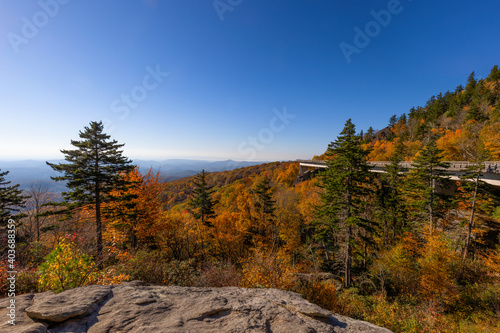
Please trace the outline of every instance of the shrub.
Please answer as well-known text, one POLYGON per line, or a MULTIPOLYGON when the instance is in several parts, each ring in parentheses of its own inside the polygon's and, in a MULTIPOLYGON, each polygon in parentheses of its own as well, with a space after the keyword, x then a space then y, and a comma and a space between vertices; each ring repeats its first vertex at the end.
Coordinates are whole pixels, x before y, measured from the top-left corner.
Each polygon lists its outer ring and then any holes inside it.
POLYGON ((276 253, 267 253, 262 249, 258 248, 254 250, 254 254, 245 261, 243 265, 243 276, 242 283, 244 287, 278 288, 290 290, 294 287, 296 281, 294 275, 296 272, 295 268, 292 266, 290 258, 288 256, 276 253))
POLYGON ((368 308, 366 297, 359 294, 359 290, 355 288, 349 288, 342 291, 338 293, 338 299, 337 306, 333 311, 340 314, 358 319, 365 320, 365 316, 368 308))
POLYGON ((235 266, 231 261, 226 261, 228 262, 210 263, 202 270, 198 280, 197 285, 201 287, 218 287, 235 286, 239 286, 241 282, 242 276, 235 266))
POLYGON ((197 279, 197 275, 194 265, 194 259, 185 260, 183 261, 171 260, 163 253, 159 251, 148 252, 144 251, 139 251, 132 260, 121 265, 120 269, 120 273, 128 275, 130 279, 137 280, 141 280, 145 282, 160 285, 194 286, 197 279))
POLYGON ((96 284, 103 285, 109 285, 120 284, 126 281, 130 281, 130 276, 126 274, 122 273, 119 273, 116 268, 110 267, 109 267, 95 274, 92 282, 96 284))
POLYGON ((6 260, 2 260, 4 261, 0 261, 0 296, 7 296, 8 290, 9 290, 10 282, 6 279, 10 276, 7 274, 9 262, 6 260))
POLYGON ((297 285, 294 290, 295 291, 303 295, 303 297, 312 303, 316 304, 326 309, 331 311, 335 311, 338 307, 338 299, 335 282, 330 280, 322 281, 314 279, 310 281, 300 281, 297 285))
POLYGON ((366 320, 380 326, 388 328, 396 332, 424 332, 424 326, 421 321, 421 319, 426 317, 415 309, 406 304, 402 304, 397 301, 390 302, 386 296, 382 295, 373 295, 375 296, 368 297, 369 305, 365 312, 364 316, 366 320))
POLYGON ((31 242, 20 247, 19 258, 19 262, 22 262, 24 266, 35 267, 39 266, 40 264, 44 262, 44 258, 49 254, 51 250, 48 246, 41 242, 31 242))
POLYGON ((69 240, 65 239, 61 239, 52 252, 45 258, 45 262, 39 266, 38 272, 40 275, 38 285, 41 290, 51 290, 58 292, 92 283, 96 273, 95 264, 90 256, 86 255, 76 248, 75 244, 69 240))
POLYGON ((38 291, 38 285, 39 275, 37 272, 36 268, 24 268, 17 271, 16 282, 17 293, 20 294, 29 293, 33 293, 38 291))

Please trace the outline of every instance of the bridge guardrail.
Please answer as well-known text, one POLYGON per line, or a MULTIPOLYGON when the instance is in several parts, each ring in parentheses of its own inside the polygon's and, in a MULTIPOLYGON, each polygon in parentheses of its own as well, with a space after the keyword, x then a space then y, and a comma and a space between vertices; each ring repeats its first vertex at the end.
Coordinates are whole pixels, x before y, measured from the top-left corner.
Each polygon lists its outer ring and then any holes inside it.
MULTIPOLYGON (((444 161, 450 164, 449 170, 457 170, 459 171, 464 170, 468 167, 474 165, 474 163, 467 161, 444 161)), ((492 173, 496 173, 500 174, 500 161, 485 161, 484 164, 483 172, 492 173)), ((327 162, 323 160, 297 160, 298 163, 316 164, 323 166, 326 165, 327 162)), ((368 164, 377 167, 384 167, 392 162, 386 161, 368 161, 368 164)), ((400 163, 401 166, 407 168, 413 168, 413 162, 409 161, 404 162, 400 163)))

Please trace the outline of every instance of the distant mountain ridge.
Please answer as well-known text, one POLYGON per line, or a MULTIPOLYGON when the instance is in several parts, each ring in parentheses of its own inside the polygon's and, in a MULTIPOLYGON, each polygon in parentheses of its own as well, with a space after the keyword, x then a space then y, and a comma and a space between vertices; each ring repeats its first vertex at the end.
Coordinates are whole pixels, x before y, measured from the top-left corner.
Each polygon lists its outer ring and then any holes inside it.
MULTIPOLYGON (((216 172, 233 170, 239 168, 261 164, 266 162, 232 161, 234 160, 214 161, 200 160, 178 159, 167 159, 162 161, 146 160, 141 160, 137 159, 132 162, 139 166, 140 172, 145 172, 151 168, 160 172, 164 179, 168 181, 191 176, 201 172, 203 169, 208 172, 216 172)), ((44 160, 0 161, 0 170, 9 172, 5 179, 13 184, 20 184, 20 189, 28 189, 33 182, 42 181, 49 183, 50 190, 54 192, 61 192, 65 190, 65 184, 53 181, 50 177, 54 177, 60 175, 49 167, 44 160)), ((57 160, 47 160, 52 163, 65 163, 63 159, 57 160)))

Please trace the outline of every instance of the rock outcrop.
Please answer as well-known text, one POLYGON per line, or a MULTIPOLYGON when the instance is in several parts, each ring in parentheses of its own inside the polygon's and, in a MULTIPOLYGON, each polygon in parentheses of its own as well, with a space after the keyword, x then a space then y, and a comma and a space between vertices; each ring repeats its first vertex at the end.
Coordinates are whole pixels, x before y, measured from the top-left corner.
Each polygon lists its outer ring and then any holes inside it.
POLYGON ((0 299, 0 315, 3 319, 0 325, 0 332, 24 333, 33 332, 49 332, 53 333, 72 332, 148 332, 271 332, 275 333, 306 332, 391 332, 372 324, 333 314, 303 299, 299 294, 275 289, 249 289, 233 287, 217 288, 200 288, 153 286, 135 281, 113 286, 89 286, 73 289, 57 294, 49 292, 16 296, 16 326, 7 323, 7 309, 9 299, 0 299))

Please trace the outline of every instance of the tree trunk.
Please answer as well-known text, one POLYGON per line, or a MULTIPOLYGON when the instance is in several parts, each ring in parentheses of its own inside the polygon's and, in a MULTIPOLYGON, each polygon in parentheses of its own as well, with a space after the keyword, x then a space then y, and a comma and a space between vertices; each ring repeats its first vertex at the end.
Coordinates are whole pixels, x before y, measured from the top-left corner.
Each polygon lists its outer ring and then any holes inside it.
POLYGON ((346 195, 347 199, 347 218, 346 220, 348 224, 347 229, 346 246, 347 246, 346 250, 345 267, 345 279, 344 284, 346 288, 349 288, 351 283, 351 278, 352 258, 351 260, 352 251, 350 241, 351 243, 352 226, 350 225, 351 205, 351 179, 348 179, 347 191, 346 195))
MULTIPOLYGON (((429 216, 430 228, 431 234, 433 231, 433 226, 434 228, 433 219, 433 214, 434 216, 433 207, 434 196, 435 186, 435 179, 431 178, 430 181, 430 188, 429 207, 429 216)), ((432 173, 431 171, 431 175, 432 177, 432 173)))
POLYGON ((347 244, 345 263, 345 271, 344 284, 345 288, 349 288, 351 284, 351 270, 352 266, 351 257, 352 253, 351 244, 350 245, 351 239, 352 228, 349 224, 347 234, 347 244))
POLYGON ((470 245, 470 242, 473 224, 474 220, 475 206, 477 196, 478 188, 479 176, 479 172, 475 180, 475 186, 474 190, 470 217, 469 221, 468 226, 466 241, 464 249, 463 259, 464 261, 467 257, 468 253, 468 249, 470 245))
POLYGON ((366 236, 368 235, 364 235, 363 248, 363 267, 366 271, 367 265, 367 238, 366 236))
POLYGON ((396 210, 393 211, 392 220, 392 231, 391 240, 391 244, 395 244, 395 239, 397 224, 396 210))
POLYGON ((96 179, 95 182, 95 201, 96 207, 95 205, 96 223, 96 242, 97 262, 99 262, 98 266, 101 267, 102 264, 101 261, 103 247, 102 240, 102 233, 101 210, 100 184, 99 179, 99 153, 96 147, 95 164, 94 169, 96 179))
POLYGON ((101 206, 100 197, 98 193, 96 195, 96 237, 97 235, 96 244, 97 256, 100 257, 102 253, 103 246, 102 241, 102 228, 101 215, 101 211, 100 204, 101 206))
POLYGON ((385 216, 384 219, 384 233, 383 240, 384 248, 387 248, 388 244, 388 227, 387 216, 385 216))
POLYGON ((131 238, 132 248, 135 249, 137 248, 137 237, 134 232, 133 232, 131 236, 131 238))
POLYGON ((36 232, 37 233, 36 236, 36 241, 39 242, 40 240, 40 222, 39 217, 35 215, 36 232))

